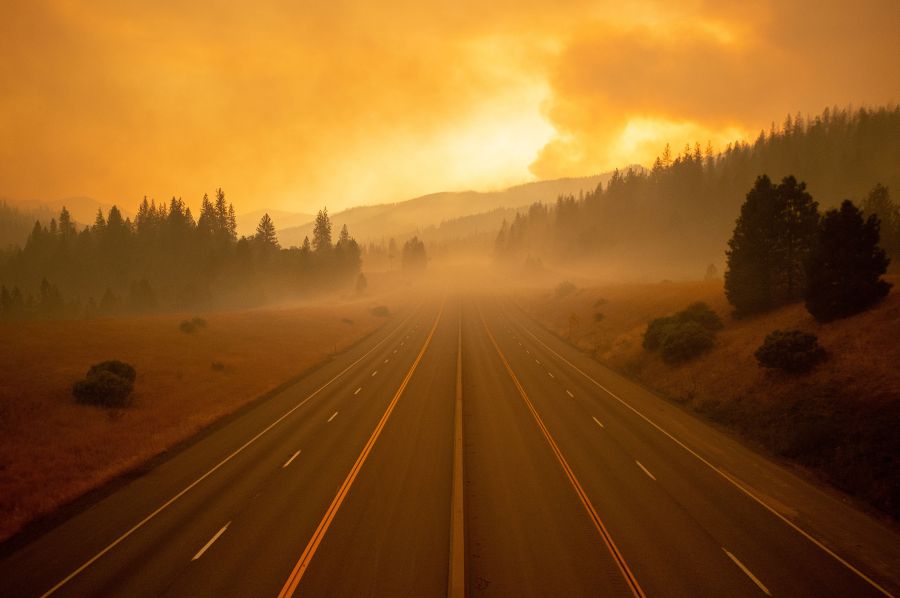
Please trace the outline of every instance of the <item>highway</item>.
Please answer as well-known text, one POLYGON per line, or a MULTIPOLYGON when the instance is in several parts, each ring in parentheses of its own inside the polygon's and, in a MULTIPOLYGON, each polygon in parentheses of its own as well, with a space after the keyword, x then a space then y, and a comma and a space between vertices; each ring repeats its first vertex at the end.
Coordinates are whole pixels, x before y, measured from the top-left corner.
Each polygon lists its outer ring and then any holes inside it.
POLYGON ((900 537, 888 527, 845 503, 837 493, 822 489, 576 351, 531 321, 508 296, 454 294, 426 295, 414 309, 394 316, 383 328, 276 395, 235 415, 142 474, 0 560, 0 596, 875 596, 900 594, 900 537))

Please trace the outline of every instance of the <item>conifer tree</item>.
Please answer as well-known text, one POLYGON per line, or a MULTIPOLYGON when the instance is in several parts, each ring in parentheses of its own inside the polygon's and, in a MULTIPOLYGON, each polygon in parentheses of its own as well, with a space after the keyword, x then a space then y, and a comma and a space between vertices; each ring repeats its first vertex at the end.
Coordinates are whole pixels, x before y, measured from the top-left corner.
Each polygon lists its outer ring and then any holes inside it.
POLYGON ((318 212, 315 221, 312 244, 315 251, 320 254, 328 251, 332 249, 332 225, 326 208, 318 212))
POLYGON ((806 297, 806 308, 818 321, 828 321, 849 316, 869 308, 886 296, 892 285, 880 278, 886 271, 889 261, 883 249, 879 247, 879 219, 874 213, 864 220, 862 212, 849 200, 845 200, 838 210, 829 210, 823 218, 819 228, 817 242, 808 262, 807 271, 809 286, 806 297))
POLYGON ((256 229, 255 240, 264 248, 271 249, 275 249, 279 248, 279 244, 277 240, 276 231, 274 224, 268 213, 265 213, 261 219, 256 229))

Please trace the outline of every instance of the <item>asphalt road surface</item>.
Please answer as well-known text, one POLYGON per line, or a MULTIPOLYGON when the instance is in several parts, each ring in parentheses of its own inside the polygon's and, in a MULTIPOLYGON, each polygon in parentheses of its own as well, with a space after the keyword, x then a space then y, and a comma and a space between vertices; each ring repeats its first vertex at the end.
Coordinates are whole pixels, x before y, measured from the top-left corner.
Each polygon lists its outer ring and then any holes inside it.
POLYGON ((894 531, 846 504, 837 494, 816 486, 575 351, 531 321, 508 297, 451 294, 426 298, 416 309, 397 315, 379 331, 277 395, 232 417, 150 470, 17 549, 0 561, 0 596, 610 596, 895 596, 900 588, 900 538, 894 531))

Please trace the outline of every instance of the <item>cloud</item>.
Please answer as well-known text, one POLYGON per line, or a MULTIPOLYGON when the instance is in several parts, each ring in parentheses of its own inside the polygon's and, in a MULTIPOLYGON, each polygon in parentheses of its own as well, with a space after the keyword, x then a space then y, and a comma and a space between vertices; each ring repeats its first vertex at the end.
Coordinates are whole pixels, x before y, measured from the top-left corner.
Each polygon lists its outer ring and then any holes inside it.
POLYGON ((898 54, 896 2, 857 2, 850 20, 843 6, 815 3, 662 2, 647 0, 638 3, 519 1, 432 3, 402 0, 375 3, 352 0, 307 3, 267 0, 248 5, 222 1, 182 3, 47 0, 10 5, 0 28, 0 195, 43 198, 84 195, 133 205, 144 193, 161 200, 176 193, 195 205, 202 193, 221 185, 242 211, 265 207, 303 210, 396 200, 441 189, 500 186, 529 178, 586 174, 653 157, 668 140, 676 147, 687 140, 723 144, 736 135, 752 135, 770 119, 790 111, 816 111, 831 103, 896 101, 898 80, 890 59, 898 54))

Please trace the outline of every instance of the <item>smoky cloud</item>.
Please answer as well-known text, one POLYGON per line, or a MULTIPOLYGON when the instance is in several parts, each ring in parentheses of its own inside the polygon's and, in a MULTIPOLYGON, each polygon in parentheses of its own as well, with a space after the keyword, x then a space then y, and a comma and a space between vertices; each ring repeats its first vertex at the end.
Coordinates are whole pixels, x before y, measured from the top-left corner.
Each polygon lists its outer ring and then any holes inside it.
POLYGON ((754 3, 688 3, 674 8, 665 3, 551 2, 544 0, 452 3, 332 1, 327 3, 257 2, 251 8, 231 2, 76 2, 48 1, 8 5, 0 29, 0 196, 50 199, 78 194, 132 206, 144 193, 162 200, 175 193, 195 206, 203 192, 221 184, 239 209, 278 208, 304 211, 394 200, 445 188, 493 188, 528 179, 590 174, 631 162, 646 162, 667 141, 712 139, 717 145, 737 135, 754 134, 775 114, 818 110, 830 103, 894 101, 899 93, 892 60, 898 54, 896 2, 855 3, 851 20, 836 3, 754 3))

